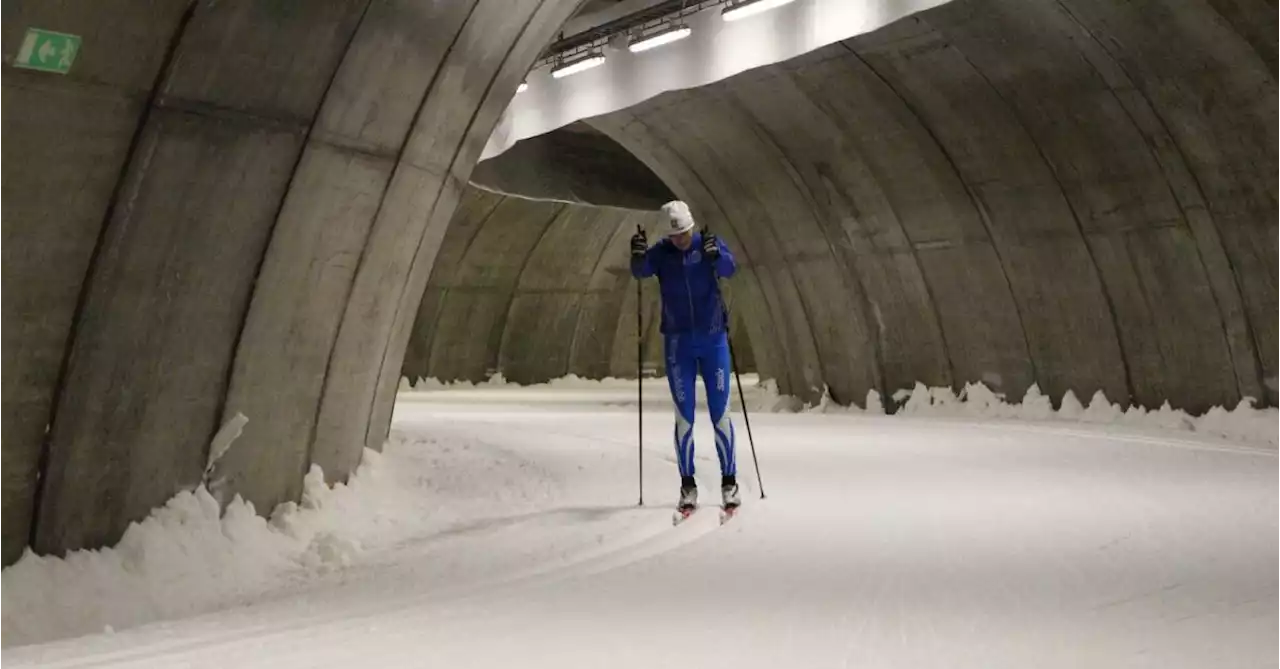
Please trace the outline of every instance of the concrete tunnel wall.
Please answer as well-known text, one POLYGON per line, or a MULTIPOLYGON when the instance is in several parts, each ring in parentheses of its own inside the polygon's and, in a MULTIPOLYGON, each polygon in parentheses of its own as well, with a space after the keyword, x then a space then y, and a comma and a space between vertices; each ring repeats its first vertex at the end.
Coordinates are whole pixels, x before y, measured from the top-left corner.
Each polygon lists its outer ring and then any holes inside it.
POLYGON ((297 2, 74 1, 7 6, 3 32, 5 63, 11 64, 28 26, 83 35, 78 61, 65 78, 8 67, 4 74, 4 177, 3 556, 7 565, 29 544, 42 554, 110 544, 135 520, 203 478, 211 435, 237 411, 250 417, 244 433, 210 475, 211 486, 223 500, 240 493, 264 512, 299 495, 304 473, 316 463, 331 480, 344 478, 357 464, 363 447, 380 448, 387 430, 404 348, 445 227, 491 129, 538 53, 579 4, 576 0, 343 1, 297 2))
MULTIPOLYGON (((209 481, 221 499, 239 493, 264 511, 299 494, 303 473, 314 463, 339 480, 384 439, 404 353, 437 252, 489 130, 537 54, 578 4, 575 0, 161 2, 72 0, 10 7, 2 31, 9 65, 28 25, 84 35, 80 58, 65 78, 5 67, 4 180, 3 555, 11 563, 26 545, 51 553, 112 543, 131 521, 203 479, 210 437, 225 419, 242 410, 251 422, 209 481)), ((629 149, 733 243, 753 269, 735 284, 760 367, 775 371, 783 390, 813 399, 827 385, 839 401, 859 400, 866 389, 983 379, 1014 396, 1034 379, 1049 391, 1105 389, 1114 399, 1169 400, 1194 411, 1247 394, 1276 401, 1276 9, 1266 0, 1187 0, 1120 4, 1105 0, 957 0, 886 29, 703 89, 670 94, 591 122, 629 149)), ((520 322, 542 323, 523 309, 520 322)))
POLYGON ((1274 3, 1188 1, 1117 3, 1107 0, 958 0, 828 48, 694 90, 666 93, 639 106, 586 121, 625 146, 739 249, 753 270, 734 284, 749 294, 742 307, 754 310, 752 342, 785 391, 815 401, 825 387, 839 403, 861 402, 870 388, 887 394, 916 383, 954 387, 977 380, 1018 399, 1033 381, 1057 400, 1070 388, 1085 401, 1098 389, 1114 400, 1154 407, 1167 400, 1194 413, 1247 396, 1276 403, 1277 302, 1276 15, 1274 3))

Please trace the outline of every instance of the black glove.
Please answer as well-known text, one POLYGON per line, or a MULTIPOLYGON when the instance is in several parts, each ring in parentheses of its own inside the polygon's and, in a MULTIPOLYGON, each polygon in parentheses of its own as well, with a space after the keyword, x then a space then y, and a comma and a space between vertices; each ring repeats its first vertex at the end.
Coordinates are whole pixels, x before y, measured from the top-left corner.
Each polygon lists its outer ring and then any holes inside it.
POLYGON ((648 247, 646 235, 643 230, 638 230, 636 234, 631 238, 631 255, 636 258, 644 256, 648 247))
POLYGON ((703 255, 708 259, 714 261, 718 259, 720 252, 717 238, 714 233, 708 231, 703 234, 703 255))

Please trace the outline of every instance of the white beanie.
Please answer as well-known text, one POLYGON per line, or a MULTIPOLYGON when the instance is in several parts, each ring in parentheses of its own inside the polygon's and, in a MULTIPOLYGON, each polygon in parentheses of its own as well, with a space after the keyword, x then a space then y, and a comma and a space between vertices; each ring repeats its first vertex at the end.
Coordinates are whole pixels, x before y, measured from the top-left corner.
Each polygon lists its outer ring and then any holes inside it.
POLYGON ((687 204, 683 201, 675 200, 662 205, 662 211, 668 216, 668 228, 666 232, 668 236, 680 234, 688 231, 694 229, 694 220, 691 212, 687 204))

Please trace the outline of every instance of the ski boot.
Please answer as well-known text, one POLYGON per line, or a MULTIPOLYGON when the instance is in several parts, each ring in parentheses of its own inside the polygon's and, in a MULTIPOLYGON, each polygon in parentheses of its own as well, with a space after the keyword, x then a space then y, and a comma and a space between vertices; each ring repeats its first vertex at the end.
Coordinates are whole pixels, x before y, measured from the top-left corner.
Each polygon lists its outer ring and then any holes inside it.
POLYGON ((697 508, 697 501, 698 493, 696 481, 693 477, 682 477, 680 493, 680 497, 676 512, 673 518, 673 524, 678 524, 692 515, 697 508))
POLYGON ((722 504, 720 516, 720 520, 722 524, 732 518, 741 504, 738 485, 737 485, 735 476, 722 476, 722 504))

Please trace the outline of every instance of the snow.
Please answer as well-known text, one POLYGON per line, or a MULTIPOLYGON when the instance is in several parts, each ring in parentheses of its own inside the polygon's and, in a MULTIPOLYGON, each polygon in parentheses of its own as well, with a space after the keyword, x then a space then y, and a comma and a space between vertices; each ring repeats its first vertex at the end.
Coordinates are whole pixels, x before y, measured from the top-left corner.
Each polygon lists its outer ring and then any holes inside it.
MULTIPOLYGON (((917 382, 912 389, 899 389, 892 398, 900 414, 918 417, 960 417, 985 420, 1058 421, 1164 429, 1213 435, 1241 443, 1280 446, 1280 412, 1275 408, 1257 408, 1255 398, 1245 397, 1231 410, 1217 405, 1203 415, 1195 416, 1171 407, 1167 401, 1158 409, 1149 411, 1136 405, 1125 409, 1109 400, 1101 390, 1095 392, 1086 408, 1072 391, 1067 391, 1056 410, 1050 398, 1033 383, 1019 403, 1008 403, 1004 397, 980 382, 967 384, 957 396, 950 388, 929 387, 917 382)), ((817 405, 806 405, 797 398, 779 393, 775 381, 745 373, 742 382, 748 410, 756 412, 849 413, 879 415, 886 413, 880 394, 874 390, 868 392, 862 407, 838 405, 826 391, 817 405)), ((437 379, 402 380, 401 390, 413 392, 487 390, 515 391, 528 390, 590 390, 622 394, 628 388, 634 393, 636 380, 607 378, 598 380, 584 379, 572 374, 546 383, 521 386, 511 383, 498 372, 484 382, 443 382, 437 379)), ((668 401, 665 379, 644 380, 644 401, 661 404, 668 401)), ((615 405, 633 406, 634 401, 620 400, 615 405)), ((740 409, 741 403, 735 394, 733 404, 740 409)), ((445 399, 449 395, 437 395, 436 399, 445 399)))
POLYGON ((396 490, 372 485, 380 470, 380 454, 366 451, 364 464, 353 478, 350 487, 375 494, 350 494, 345 485, 332 490, 325 486, 322 473, 316 468, 306 477, 303 504, 282 506, 268 522, 255 513, 252 506, 237 497, 223 513, 206 487, 180 493, 146 519, 131 526, 116 547, 95 551, 75 551, 62 560, 28 553, 3 573, 3 642, 7 646, 95 632, 107 627, 121 629, 160 619, 178 617, 248 601, 274 588, 279 578, 302 575, 305 570, 321 571, 345 565, 359 545, 359 527, 381 510, 380 497, 396 490))
POLYGON ((1034 383, 1019 404, 1009 404, 981 384, 968 384, 958 398, 948 388, 927 388, 919 384, 913 389, 903 411, 906 415, 929 416, 960 416, 983 419, 1080 422, 1105 425, 1123 425, 1202 433, 1226 438, 1234 441, 1275 447, 1280 439, 1280 416, 1275 408, 1255 409, 1253 398, 1244 398, 1231 411, 1218 406, 1200 416, 1193 416, 1182 410, 1172 408, 1167 401, 1157 410, 1149 411, 1137 406, 1131 406, 1126 410, 1108 400, 1102 391, 1095 392, 1086 408, 1070 390, 1062 398, 1059 408, 1055 410, 1050 400, 1034 383))
MULTIPOLYGON (((826 403, 796 408, 765 381, 748 389, 748 401, 776 408, 750 416, 768 499, 760 500, 744 429, 738 431, 744 511, 722 528, 713 513, 700 513, 676 529, 669 522, 677 484, 664 382, 645 381, 645 507, 636 506, 635 381, 566 379, 529 389, 503 382, 403 391, 384 453, 369 452, 349 484, 327 488, 318 468, 308 474, 305 498, 262 519, 238 499, 222 514, 204 489, 178 495, 108 550, 74 552, 65 561, 28 555, 2 573, 5 666, 351 667, 386 666, 1076 667, 1081 666, 1237 667, 1274 664, 1277 635, 1277 486, 1274 442, 1237 443, 1253 433, 1248 420, 1275 422, 1274 414, 1244 406, 1191 418, 1172 410, 1128 414, 1104 400, 1053 405, 1037 390, 1013 405, 975 385, 960 395, 918 386, 902 397, 894 417, 826 403)), ((702 494, 714 498, 717 474, 705 411, 695 425, 702 494)))
POLYGON ((210 451, 204 474, 205 479, 210 475, 217 463, 226 453, 237 439, 242 435, 244 426, 248 424, 248 419, 242 412, 237 412, 234 416, 227 420, 211 441, 210 451))

